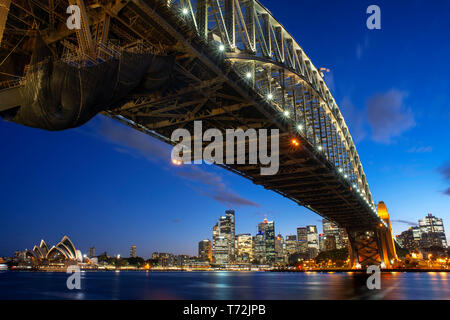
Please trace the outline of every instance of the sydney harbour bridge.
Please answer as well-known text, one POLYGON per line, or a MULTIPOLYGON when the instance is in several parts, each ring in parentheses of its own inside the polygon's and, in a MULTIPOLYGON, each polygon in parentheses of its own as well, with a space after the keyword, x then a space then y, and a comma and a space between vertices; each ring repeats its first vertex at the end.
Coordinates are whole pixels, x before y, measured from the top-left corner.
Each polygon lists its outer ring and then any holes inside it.
POLYGON ((171 133, 178 127, 193 131, 194 121, 202 120, 204 129, 216 128, 224 132, 229 128, 278 129, 280 133, 279 170, 276 175, 260 176, 260 164, 221 164, 224 168, 278 193, 347 229, 352 267, 380 264, 390 268, 397 258, 389 217, 384 203, 375 204, 357 150, 341 112, 323 78, 323 69, 317 69, 299 44, 283 25, 257 0, 0 0, 0 115, 2 119, 33 127, 55 131, 81 126, 99 112, 170 144, 171 133), (79 8, 79 27, 69 28, 68 20, 75 11, 67 8, 72 5, 79 8))

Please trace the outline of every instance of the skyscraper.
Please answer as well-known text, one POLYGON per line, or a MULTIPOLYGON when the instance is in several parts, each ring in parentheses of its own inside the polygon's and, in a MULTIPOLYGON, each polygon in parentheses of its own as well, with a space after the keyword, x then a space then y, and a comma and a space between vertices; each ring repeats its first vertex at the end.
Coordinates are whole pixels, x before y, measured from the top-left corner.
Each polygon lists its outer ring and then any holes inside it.
POLYGON ((198 253, 199 259, 203 262, 207 262, 205 261, 212 262, 212 244, 210 240, 209 239, 205 239, 205 240, 200 241, 198 245, 198 253))
POLYGON ((275 263, 275 230, 274 223, 273 221, 269 221, 265 218, 263 222, 258 224, 258 233, 262 233, 263 235, 264 240, 265 256, 265 263, 271 264, 275 263))
POLYGON ((284 240, 282 235, 280 234, 278 234, 275 240, 275 262, 278 263, 283 263, 287 260, 285 260, 284 245, 284 240))
POLYGON ((253 238, 253 260, 258 264, 265 264, 266 262, 266 252, 264 235, 262 232, 258 232, 253 238))
POLYGON ((297 236, 295 235, 287 235, 285 241, 285 252, 286 260, 292 255, 297 253, 298 251, 298 247, 297 236))
POLYGON ((213 255, 214 261, 216 264, 223 265, 228 264, 230 263, 229 248, 229 242, 227 237, 218 235, 220 236, 217 236, 215 242, 215 246, 213 249, 213 255))
POLYGON ((91 258, 95 257, 95 247, 91 247, 90 249, 89 247, 89 258, 91 258))
POLYGON ((136 246, 134 245, 132 245, 130 249, 130 257, 132 258, 136 258, 136 246))
POLYGON ((306 227, 298 227, 297 230, 297 241, 298 241, 297 245, 297 249, 298 253, 305 253, 307 252, 308 244, 308 231, 306 227))
POLYGON ((447 241, 443 224, 443 219, 435 217, 430 212, 427 216, 419 220, 419 227, 421 235, 421 246, 424 247, 437 246, 447 248, 447 241))
POLYGON ((253 258, 253 249, 252 238, 251 234, 240 234, 236 236, 236 258, 237 262, 246 263, 251 262, 253 258))
POLYGON ((335 237, 335 249, 342 249, 348 246, 348 238, 345 229, 341 228, 335 223, 327 219, 323 219, 322 222, 323 226, 323 230, 325 238, 330 238, 331 236, 335 237))
POLYGON ((221 216, 218 223, 214 226, 213 231, 213 243, 212 247, 213 252, 213 256, 215 263, 220 264, 232 263, 235 259, 235 214, 234 210, 228 210, 225 212, 225 216, 221 216), (226 257, 224 256, 226 253, 226 257))
POLYGON ((317 227, 314 225, 310 225, 306 227, 307 231, 307 244, 308 248, 307 252, 308 252, 310 258, 314 258, 316 257, 318 253, 320 248, 319 245, 319 240, 318 236, 317 227))

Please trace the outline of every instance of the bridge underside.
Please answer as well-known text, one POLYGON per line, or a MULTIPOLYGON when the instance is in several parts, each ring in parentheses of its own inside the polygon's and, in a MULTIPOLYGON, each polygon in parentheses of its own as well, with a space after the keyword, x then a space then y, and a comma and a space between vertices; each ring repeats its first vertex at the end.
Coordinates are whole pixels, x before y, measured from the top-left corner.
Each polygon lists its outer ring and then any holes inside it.
MULTIPOLYGON (((185 23, 180 23, 180 19, 161 1, 117 1, 105 11, 111 18, 110 31, 123 43, 131 45, 141 41, 152 46, 152 51, 173 57, 174 64, 167 82, 157 90, 150 91, 141 86, 113 105, 103 110, 104 114, 170 144, 174 143, 170 138, 174 130, 181 128, 188 129, 193 136, 193 122, 201 119, 204 131, 210 128, 217 128, 225 135, 225 129, 278 129, 280 133, 279 170, 275 175, 261 176, 259 164, 221 165, 225 168, 286 197, 347 229, 349 235, 351 254, 355 266, 390 261, 393 254, 385 254, 386 232, 381 231, 387 226, 380 226, 380 218, 373 210, 371 197, 364 176, 350 180, 336 170, 338 164, 345 168, 348 175, 358 172, 357 168, 350 170, 350 165, 344 161, 344 154, 356 151, 334 151, 347 138, 337 136, 336 122, 328 121, 333 116, 322 107, 323 101, 318 92, 304 78, 297 76, 293 70, 270 61, 247 57, 242 62, 242 56, 228 53, 228 59, 224 59, 226 54, 208 45, 185 23), (258 90, 262 85, 276 89, 281 102, 289 99, 295 101, 291 117, 311 119, 303 122, 311 128, 303 134, 295 126, 295 122, 283 116, 283 108, 267 100, 258 90), (260 78, 250 81, 243 76, 239 69, 241 65, 245 68, 251 65, 260 74, 260 78), (295 82, 296 90, 288 94, 286 82, 295 82), (366 198, 355 192, 355 182, 360 186, 366 198), (334 147, 323 150, 317 148, 319 144, 334 147), (291 141, 295 137, 299 142, 299 146, 293 146, 291 141), (297 114, 297 102, 303 112, 297 114)), ((17 94, 10 94, 22 90, 21 86, 0 91, 9 105, 0 105, 0 112, 18 105, 17 94)), ((51 44, 67 37, 76 38, 72 32, 65 35, 48 32, 44 39, 51 44)), ((95 28, 98 35, 101 24, 101 13, 92 18, 97 24, 95 28)), ((15 37, 5 34, 8 40, 15 37)), ((52 19, 61 19, 57 16, 52 19)))

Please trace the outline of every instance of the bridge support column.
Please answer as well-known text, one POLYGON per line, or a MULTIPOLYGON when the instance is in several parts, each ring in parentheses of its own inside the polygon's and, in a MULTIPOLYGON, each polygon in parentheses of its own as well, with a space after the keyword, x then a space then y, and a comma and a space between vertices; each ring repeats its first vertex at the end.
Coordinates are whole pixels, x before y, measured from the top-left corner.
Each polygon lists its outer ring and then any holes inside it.
POLYGON ((372 230, 365 231, 357 230, 347 230, 349 243, 349 250, 350 260, 352 268, 366 268, 370 265, 381 265, 381 257, 379 249, 381 247, 379 244, 379 239, 376 231, 372 230))
POLYGON ((365 268, 370 265, 379 265, 383 268, 392 268, 396 260, 398 260, 393 239, 389 216, 385 204, 381 201, 378 205, 378 214, 383 222, 380 222, 379 226, 368 227, 356 230, 347 230, 349 243, 349 254, 352 268, 365 268))

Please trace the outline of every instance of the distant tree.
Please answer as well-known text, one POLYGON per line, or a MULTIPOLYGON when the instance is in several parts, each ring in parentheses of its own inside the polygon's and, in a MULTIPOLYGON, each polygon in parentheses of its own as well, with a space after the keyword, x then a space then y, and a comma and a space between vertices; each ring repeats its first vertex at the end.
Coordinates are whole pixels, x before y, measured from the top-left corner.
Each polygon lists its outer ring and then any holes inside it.
POLYGON ((323 251, 319 253, 315 260, 317 264, 318 263, 328 262, 330 260, 338 266, 343 266, 349 255, 348 252, 348 248, 344 248, 342 249, 338 249, 327 251, 323 251))
POLYGON ((145 260, 141 257, 131 257, 127 259, 129 264, 129 265, 138 267, 142 267, 145 263, 145 260))

